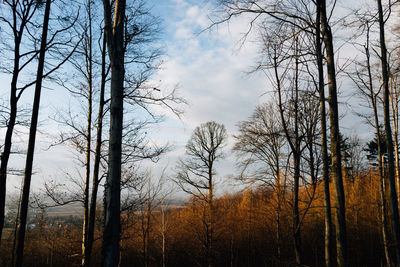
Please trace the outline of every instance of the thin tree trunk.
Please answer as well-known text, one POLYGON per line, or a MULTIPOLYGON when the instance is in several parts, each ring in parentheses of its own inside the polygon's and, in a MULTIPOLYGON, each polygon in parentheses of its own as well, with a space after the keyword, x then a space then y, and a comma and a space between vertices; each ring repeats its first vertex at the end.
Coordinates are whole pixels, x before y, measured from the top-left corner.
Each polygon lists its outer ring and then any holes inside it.
POLYGON ((295 126, 295 153, 293 153, 294 161, 294 200, 293 200, 294 230, 295 252, 297 264, 302 264, 302 255, 301 232, 300 218, 299 205, 299 192, 300 170, 300 162, 301 154, 300 149, 299 126, 298 106, 299 96, 299 89, 298 85, 299 73, 299 67, 298 44, 298 40, 296 37, 295 42, 295 102, 294 100, 295 110, 294 120, 295 126))
POLYGON ((375 94, 373 88, 373 79, 371 71, 370 59, 369 42, 369 27, 368 29, 367 36, 367 40, 365 50, 367 61, 368 78, 370 94, 370 100, 372 105, 373 111, 377 142, 378 150, 378 166, 380 185, 380 192, 381 224, 382 238, 384 249, 386 266, 390 267, 391 265, 388 243, 388 233, 386 215, 387 217, 386 207, 385 186, 383 162, 383 153, 381 145, 381 135, 377 107, 377 103, 375 94))
POLYGON ((213 229, 213 218, 214 220, 213 213, 213 177, 212 170, 213 166, 211 161, 209 161, 209 169, 208 176, 209 174, 208 182, 209 192, 208 206, 208 210, 209 214, 208 219, 209 217, 208 225, 209 223, 208 242, 207 255, 208 267, 213 267, 213 229))
POLYGON ((89 201, 90 179, 91 152, 91 139, 92 117, 92 95, 93 89, 92 66, 93 61, 92 52, 92 30, 91 19, 92 21, 91 12, 91 0, 89 0, 87 5, 88 13, 89 32, 86 35, 85 54, 87 67, 88 92, 88 96, 87 100, 88 104, 87 121, 86 144, 86 171, 85 178, 84 197, 83 202, 84 210, 82 241, 82 259, 81 266, 90 266, 86 262, 87 255, 88 237, 89 213, 89 201))
POLYGON ((392 213, 392 217, 393 239, 395 246, 396 257, 397 261, 397 265, 400 265, 400 229, 397 197, 395 181, 395 173, 393 145, 392 134, 390 122, 390 118, 389 87, 389 78, 386 46, 385 42, 384 23, 383 13, 381 0, 377 0, 379 18, 380 36, 381 57, 382 73, 384 96, 383 103, 384 101, 384 123, 386 134, 386 139, 388 162, 388 173, 390 196, 390 201, 392 213))
POLYGON ((17 235, 16 260, 16 267, 22 267, 25 234, 29 200, 30 186, 31 182, 33 161, 36 136, 40 102, 41 91, 46 49, 48 27, 50 12, 51 0, 47 0, 46 3, 43 26, 38 66, 36 81, 34 98, 28 144, 23 189, 20 212, 17 235))
POLYGON ((166 212, 165 208, 162 203, 161 207, 162 225, 162 261, 162 267, 166 267, 166 227, 165 212, 166 212))
MULTIPOLYGON (((4 224, 5 214, 6 189, 7 171, 9 159, 11 152, 13 131, 16 123, 17 111, 17 104, 18 100, 17 93, 17 83, 19 75, 20 61, 20 49, 22 34, 23 27, 22 26, 20 32, 14 32, 14 62, 12 78, 11 84, 10 99, 10 112, 9 119, 7 123, 7 127, 4 144, 4 148, 2 152, 0 157, 1 161, 0 168, 0 245, 2 240, 2 232, 4 224)), ((14 17, 14 24, 16 24, 16 17, 14 17)))
MULTIPOLYGON (((4 224, 5 214, 6 189, 7 171, 8 163, 11 152, 13 131, 15 126, 17 114, 17 96, 16 98, 17 84, 19 63, 19 59, 14 58, 14 69, 12 81, 11 86, 10 109, 10 115, 9 119, 7 123, 7 127, 4 145, 4 149, 1 154, 0 159, 1 159, 0 172, 0 245, 2 238, 2 232, 4 224)), ((19 57, 19 46, 14 50, 15 57, 19 57)))
POLYGON ((339 267, 346 266, 348 265, 347 258, 347 239, 345 213, 345 198, 343 184, 341 160, 339 117, 337 97, 336 75, 335 71, 334 54, 332 35, 326 14, 326 0, 319 0, 317 2, 320 6, 321 27, 326 51, 327 70, 328 76, 329 98, 328 100, 329 107, 331 146, 331 154, 332 158, 331 167, 335 185, 334 190, 336 202, 335 216, 336 232, 337 263, 339 267))
POLYGON ((321 24, 320 15, 320 5, 317 5, 316 24, 316 49, 318 70, 319 80, 318 84, 319 90, 320 112, 321 120, 321 142, 322 146, 321 150, 322 156, 323 170, 324 195, 325 211, 325 261, 326 267, 330 267, 333 266, 333 254, 332 256, 333 248, 332 223, 331 206, 330 202, 329 175, 329 161, 327 145, 327 132, 325 102, 325 87, 324 80, 323 63, 322 46, 320 34, 321 34, 320 29, 321 24))
POLYGON ((149 245, 150 237, 150 232, 151 218, 152 202, 151 204, 152 199, 150 199, 150 191, 149 193, 149 197, 148 204, 146 208, 146 231, 145 240, 146 238, 145 247, 145 267, 149 267, 150 265, 149 245))
POLYGON ((276 170, 276 177, 277 191, 277 212, 276 210, 277 216, 276 222, 277 226, 277 231, 276 235, 277 241, 277 252, 278 264, 280 264, 281 260, 281 246, 282 248, 281 239, 281 235, 282 237, 281 230, 281 209, 283 198, 283 192, 281 182, 280 167, 279 160, 279 156, 280 155, 276 154, 276 165, 277 163, 276 170))
MULTIPOLYGON (((295 96, 296 98, 294 102, 295 106, 295 133, 294 142, 293 142, 288 130, 284 116, 284 113, 282 101, 282 95, 279 75, 278 70, 277 56, 275 53, 274 58, 274 68, 276 83, 277 83, 278 99, 279 103, 278 103, 281 120, 285 135, 286 138, 290 146, 293 155, 294 165, 294 174, 293 178, 294 182, 293 195, 293 230, 294 248, 296 259, 297 264, 302 264, 301 253, 301 234, 300 217, 298 205, 299 203, 298 196, 299 198, 299 190, 300 168, 300 143, 298 133, 298 107, 297 103, 298 97, 298 59, 296 55, 295 92, 295 96)), ((297 39, 296 41, 296 48, 297 46, 297 39)))
MULTIPOLYGON (((393 140, 394 146, 395 168, 395 174, 396 188, 396 192, 399 192, 400 188, 400 184, 399 155, 398 132, 398 98, 397 91, 396 87, 392 85, 391 87, 390 96, 391 109, 392 113, 393 129, 393 140)), ((398 202, 399 204, 400 198, 400 194, 397 195, 398 202)))
POLYGON ((294 156, 294 185, 293 214, 294 218, 293 219, 293 224, 295 252, 296 260, 297 264, 302 264, 301 249, 302 249, 301 238, 300 224, 299 203, 299 190, 300 168, 300 160, 298 156, 294 156))
POLYGON ((111 5, 109 0, 103 0, 105 32, 110 60, 111 66, 111 94, 110 117, 109 162, 107 179, 105 185, 105 198, 104 217, 105 215, 103 238, 103 265, 109 267, 114 267, 118 265, 119 259, 120 219, 120 192, 121 170, 122 137, 123 121, 123 102, 124 80, 124 25, 126 2, 125 0, 116 0, 114 6, 113 26, 112 24, 111 5))
POLYGON ((103 38, 102 64, 101 78, 100 97, 99 108, 98 113, 97 136, 95 152, 94 158, 93 179, 92 191, 91 195, 90 208, 89 220, 87 241, 86 256, 85 266, 90 266, 91 259, 91 255, 94 239, 94 234, 96 211, 97 197, 99 182, 99 175, 101 156, 102 140, 103 118, 104 109, 105 101, 105 96, 106 70, 106 64, 105 59, 106 53, 105 48, 106 50, 105 38, 103 38))
MULTIPOLYGON (((380 198, 381 218, 381 222, 382 240, 384 248, 384 250, 386 266, 390 267, 391 265, 389 250, 388 236, 387 221, 386 217, 387 215, 386 207, 385 188, 385 183, 383 171, 383 155, 380 144, 378 144, 378 154, 379 158, 378 163, 379 167, 380 189, 380 198)), ((379 128, 377 128, 377 143, 381 142, 380 133, 379 128)))

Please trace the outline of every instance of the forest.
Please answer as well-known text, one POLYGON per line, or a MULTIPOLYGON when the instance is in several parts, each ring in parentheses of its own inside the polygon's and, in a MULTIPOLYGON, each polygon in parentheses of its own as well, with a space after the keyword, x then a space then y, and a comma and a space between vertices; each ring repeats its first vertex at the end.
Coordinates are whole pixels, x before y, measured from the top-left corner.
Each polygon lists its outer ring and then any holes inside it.
POLYGON ((400 103, 400 1, 282 0, 102 0, 1 0, 0 5, 0 150, 0 266, 108 266, 205 266, 209 267, 228 266, 400 266, 400 135, 399 131, 400 103), (235 60, 214 67, 207 49, 218 48, 222 61, 239 57, 240 67, 242 76, 234 74, 229 81, 223 73, 235 60), (180 65, 168 52, 181 36, 184 44, 175 48, 185 61, 206 61, 206 68, 196 73, 192 65, 180 65), (224 38, 233 39, 221 29, 236 32, 234 50, 224 59, 221 51, 232 49, 224 38), (180 77, 183 70, 193 77, 188 84, 168 83, 170 76, 180 77), (201 122, 192 115, 197 103, 202 103, 200 111, 207 119, 201 122), (197 22, 195 32, 180 27, 189 20, 197 22), (255 57, 241 57, 241 51, 256 47, 255 57), (214 78, 221 81, 225 88, 206 88, 214 78), (253 79, 261 79, 261 96, 252 87, 253 79), (186 135, 177 134, 176 129, 186 122, 186 135), (218 121, 219 115, 231 113, 230 121, 218 121), (251 113, 237 115, 245 105, 250 106, 251 113), (171 6, 180 6, 181 15, 171 11, 171 6), (199 86, 201 91, 186 97, 199 86), (349 131, 349 123, 359 129, 349 131))

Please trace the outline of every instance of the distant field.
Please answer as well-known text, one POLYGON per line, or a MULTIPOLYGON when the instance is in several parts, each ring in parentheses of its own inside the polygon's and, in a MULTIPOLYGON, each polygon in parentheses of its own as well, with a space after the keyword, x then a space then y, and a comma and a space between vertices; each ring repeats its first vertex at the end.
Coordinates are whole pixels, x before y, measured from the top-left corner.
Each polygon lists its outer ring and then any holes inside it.
POLYGON ((58 207, 54 207, 46 209, 46 212, 49 217, 60 216, 70 216, 70 215, 79 217, 83 217, 83 208, 81 204, 82 203, 74 203, 76 204, 72 204, 58 207))

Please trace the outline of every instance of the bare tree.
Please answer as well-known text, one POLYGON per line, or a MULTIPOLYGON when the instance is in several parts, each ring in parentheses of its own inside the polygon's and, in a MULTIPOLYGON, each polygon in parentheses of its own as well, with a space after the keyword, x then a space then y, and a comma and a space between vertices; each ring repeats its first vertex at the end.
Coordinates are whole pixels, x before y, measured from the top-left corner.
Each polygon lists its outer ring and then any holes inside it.
POLYGON ((87 261, 87 266, 90 266, 91 255, 94 239, 95 220, 96 216, 97 199, 98 189, 100 181, 100 163, 102 156, 102 145, 103 141, 102 137, 103 131, 103 123, 105 104, 105 93, 106 75, 107 77, 106 68, 106 64, 105 60, 106 54, 106 44, 105 39, 103 36, 101 75, 100 95, 97 120, 96 144, 94 157, 93 180, 91 196, 89 214, 89 221, 87 239, 86 253, 87 261))
POLYGON ((238 154, 238 166, 240 169, 240 180, 253 184, 261 184, 261 186, 270 186, 274 188, 277 196, 276 203, 276 231, 277 253, 278 262, 281 260, 281 252, 282 246, 281 241, 282 237, 281 228, 281 212, 285 197, 286 185, 286 179, 283 177, 285 160, 284 152, 285 144, 285 139, 282 135, 282 129, 279 114, 272 103, 262 105, 257 106, 252 116, 246 121, 238 122, 239 134, 234 136, 236 140, 233 150, 238 154))
POLYGON ((213 226, 215 218, 213 212, 215 165, 216 162, 223 157, 222 149, 226 143, 227 135, 224 125, 211 121, 196 127, 186 146, 186 152, 187 158, 178 162, 176 182, 181 188, 181 189, 198 199, 207 206, 203 214, 204 219, 203 222, 206 233, 204 243, 207 261, 208 266, 213 266, 213 226))
POLYGON ((330 128, 331 146, 331 166, 332 176, 334 180, 335 188, 334 192, 335 194, 336 207, 335 212, 336 213, 335 220, 337 256, 337 262, 338 266, 347 266, 348 262, 347 255, 347 237, 346 230, 345 207, 345 199, 343 185, 341 152, 340 143, 339 114, 337 97, 336 74, 334 55, 333 39, 330 25, 329 25, 326 8, 326 0, 318 0, 317 3, 320 12, 321 30, 325 46, 328 80, 329 96, 328 100, 329 106, 330 128))
MULTIPOLYGON (((318 52, 313 48, 321 50, 320 39, 320 27, 323 23, 323 17, 318 4, 314 1, 286 1, 264 0, 251 1, 247 0, 220 0, 219 2, 222 8, 222 18, 220 15, 217 20, 213 21, 212 25, 217 25, 228 21, 243 14, 248 14, 250 22, 248 28, 243 37, 242 41, 244 42, 252 30, 262 28, 260 39, 263 38, 263 44, 271 38, 265 35, 273 28, 278 28, 271 30, 283 39, 277 41, 283 43, 290 39, 297 39, 297 41, 304 42, 300 39, 316 39, 307 45, 308 50, 306 51, 301 48, 298 56, 296 57, 299 64, 295 64, 291 68, 287 67, 285 71, 281 68, 276 74, 283 76, 286 71, 297 69, 296 65, 306 65, 314 59, 306 58, 306 55, 314 55, 318 52), (291 28, 291 33, 285 37, 282 37, 288 28, 291 28), (301 61, 298 57, 302 57, 301 61), (315 42, 318 42, 315 47, 315 42)), ((315 59, 319 58, 318 68, 320 70, 317 74, 321 83, 318 87, 323 91, 323 72, 321 72, 323 64, 323 53, 320 52, 315 59)), ((331 255, 329 247, 332 245, 330 234, 329 211, 327 214, 327 239, 326 243, 327 251, 327 263, 331 255)), ((299 233, 295 233, 295 248, 297 263, 301 261, 299 233)), ((298 151, 294 153, 294 158, 301 158, 298 154, 299 150, 294 141, 291 151, 298 151)), ((327 157, 327 153, 324 152, 325 156, 325 172, 324 176, 328 178, 327 157)), ((344 194, 340 203, 343 204, 339 210, 344 213, 344 194)), ((336 102, 336 87, 333 96, 329 98, 336 102)), ((265 70, 265 65, 259 64, 258 69, 265 70)), ((327 200, 329 197, 329 186, 326 187, 327 200)), ((331 132, 340 132, 338 126, 331 132)), ((326 36, 324 29, 322 26, 322 36, 326 36)), ((331 114, 337 114, 337 103, 336 108, 331 114)), ((340 172, 340 166, 336 168, 336 173, 340 172)), ((341 192, 343 192, 343 186, 338 185, 337 189, 342 188, 341 192)), ((297 86, 294 78, 293 80, 293 87, 297 86)), ((296 112, 296 104, 294 104, 294 115, 296 112)), ((299 161, 297 159, 295 165, 300 165, 299 161)), ((283 53, 282 58, 289 56, 283 53)), ((262 53, 270 53, 263 49, 262 53)), ((296 209, 296 202, 294 205, 294 212, 296 209)), ((293 218, 299 218, 295 214, 293 218)), ((341 219, 342 224, 346 221, 341 219)), ((322 139, 326 142, 326 137, 322 139)), ((330 205, 326 205, 328 210, 330 205)), ((295 174, 294 177, 300 177, 295 174)), ((295 44, 296 40, 291 43, 295 44)), ((340 229, 344 228, 341 225, 340 229)), ((271 76, 277 76, 272 74, 271 76)))
POLYGON ((16 260, 15 267, 21 267, 23 262, 24 245, 26 225, 27 219, 30 188, 32 173, 33 161, 36 137, 37 128, 41 93, 45 58, 50 12, 51 0, 47 0, 46 3, 45 12, 43 22, 43 30, 41 38, 41 42, 35 88, 35 92, 32 111, 32 115, 29 136, 28 147, 26 159, 25 171, 20 208, 20 212, 18 217, 19 221, 18 220, 16 255, 16 260))
POLYGON ((378 12, 379 32, 380 41, 379 41, 381 52, 380 56, 381 60, 381 67, 383 84, 383 88, 384 120, 384 124, 386 136, 386 145, 388 160, 388 173, 390 196, 390 200, 392 216, 392 224, 394 239, 396 245, 395 249, 396 253, 397 264, 400 264, 400 245, 398 244, 400 241, 400 226, 399 219, 398 202, 396 190, 395 177, 395 167, 394 152, 392 132, 391 128, 390 119, 390 105, 389 96, 390 92, 389 87, 389 67, 387 57, 387 53, 385 37, 385 22, 382 5, 382 1, 378 0, 377 3, 378 12))
POLYGON ((37 40, 32 40, 30 32, 32 26, 38 26, 35 22, 35 16, 38 12, 41 6, 39 1, 30 0, 32 1, 2 1, 2 13, 0 16, 0 20, 5 26, 2 30, 2 44, 4 55, 8 55, 8 51, 13 53, 13 60, 2 59, 5 64, 1 66, 1 71, 11 75, 11 85, 8 111, 9 115, 6 119, 6 124, 7 128, 4 141, 2 145, 0 172, 0 243, 4 223, 4 219, 6 192, 6 185, 8 166, 12 145, 12 139, 15 127, 18 123, 18 103, 25 89, 35 84, 35 81, 25 84, 21 84, 20 79, 20 74, 23 73, 39 54, 39 49, 34 45, 37 40), (32 45, 27 46, 29 40, 32 45), (11 70, 8 66, 12 66, 11 70))
POLYGON ((332 217, 331 213, 330 190, 329 186, 330 182, 329 167, 329 162, 327 140, 328 140, 327 131, 325 99, 325 87, 323 65, 323 58, 321 34, 321 14, 320 10, 321 6, 317 4, 316 12, 315 41, 315 45, 318 73, 318 80, 315 84, 319 91, 320 110, 321 122, 321 152, 323 168, 322 173, 323 177, 324 189, 325 217, 325 230, 324 234, 325 240, 325 263, 327 267, 331 267, 333 264, 333 252, 332 217))

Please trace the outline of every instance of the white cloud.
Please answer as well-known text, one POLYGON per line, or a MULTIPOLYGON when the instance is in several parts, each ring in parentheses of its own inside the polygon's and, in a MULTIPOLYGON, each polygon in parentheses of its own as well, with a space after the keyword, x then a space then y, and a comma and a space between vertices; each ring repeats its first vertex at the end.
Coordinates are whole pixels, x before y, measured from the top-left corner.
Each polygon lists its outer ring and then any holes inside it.
MULTIPOLYGON (((187 1, 175 1, 175 13, 179 14, 174 21, 170 21, 166 28, 175 33, 172 40, 168 40, 166 46, 168 57, 162 71, 157 74, 156 80, 161 80, 167 85, 180 84, 179 90, 189 103, 181 123, 171 115, 153 136, 173 143, 176 150, 160 163, 161 167, 168 163, 170 167, 174 167, 178 158, 184 156, 184 147, 194 128, 201 123, 212 120, 225 125, 230 135, 236 132, 236 123, 249 117, 256 105, 261 102, 260 98, 267 89, 266 77, 261 74, 249 76, 245 74, 253 65, 258 54, 258 45, 253 42, 247 42, 238 50, 238 42, 246 30, 248 18, 244 17, 232 20, 229 24, 224 24, 205 32, 197 34, 211 23, 208 17, 211 9, 208 5, 200 7, 187 1)), ((221 178, 234 173, 234 157, 230 151, 234 139, 230 137, 228 146, 225 150, 228 157, 220 163, 218 173, 221 178)), ((250 35, 248 40, 253 40, 254 36, 250 35)))

